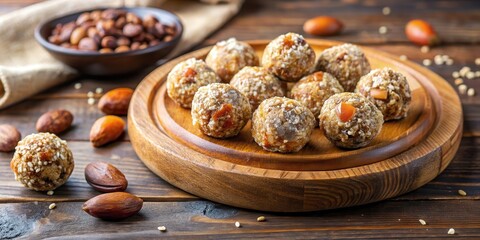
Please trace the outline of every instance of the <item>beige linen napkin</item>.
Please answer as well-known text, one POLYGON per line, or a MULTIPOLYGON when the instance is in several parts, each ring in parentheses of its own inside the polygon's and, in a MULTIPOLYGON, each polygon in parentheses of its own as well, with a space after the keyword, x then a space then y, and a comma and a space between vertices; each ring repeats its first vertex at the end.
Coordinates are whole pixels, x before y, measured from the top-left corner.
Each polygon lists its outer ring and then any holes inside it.
MULTIPOLYGON (((239 11, 243 0, 230 0, 214 5, 191 0, 51 0, 26 7, 0 17, 0 109, 4 108, 51 87, 71 79, 78 74, 75 70, 52 58, 34 39, 34 30, 37 24, 48 19, 74 12, 100 7, 143 6, 158 7, 172 11, 180 17, 184 26, 184 34, 178 46, 173 51, 170 56, 179 54, 197 44, 218 28, 239 11)), ((202 0, 206 2, 213 2, 210 0, 202 0)))

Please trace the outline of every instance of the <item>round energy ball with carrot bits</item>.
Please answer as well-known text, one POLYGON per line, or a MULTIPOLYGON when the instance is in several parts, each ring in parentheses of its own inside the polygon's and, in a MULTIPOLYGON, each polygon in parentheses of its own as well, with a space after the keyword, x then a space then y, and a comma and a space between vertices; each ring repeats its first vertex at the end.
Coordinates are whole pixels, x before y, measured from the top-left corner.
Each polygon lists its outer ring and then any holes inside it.
POLYGON ((299 102, 295 100, 283 97, 273 97, 262 102, 254 113, 252 120, 252 136, 257 144, 267 151, 284 153, 297 152, 303 148, 308 142, 315 126, 315 118, 311 111, 299 102))
POLYGON ((308 75, 304 77, 298 82, 294 85, 290 93, 290 97, 298 101, 307 107, 314 115, 317 121, 321 111, 321 109, 325 101, 331 96, 338 93, 344 92, 344 89, 334 76, 325 72, 319 71, 312 74, 308 75))
POLYGON ((327 99, 323 105, 319 119, 319 125, 323 130, 324 134, 332 143, 338 147, 351 149, 363 147, 369 144, 380 132, 384 122, 382 113, 373 103, 362 95, 358 93, 345 92, 334 95, 327 99))
POLYGON ((353 92, 357 83, 362 76, 367 74, 371 69, 369 62, 362 51, 358 46, 346 43, 342 45, 332 47, 325 50, 320 54, 316 67, 317 70, 327 72, 336 77, 336 78, 347 92, 353 92))
POLYGON ((249 120, 251 116, 251 108, 248 99, 240 92, 232 86, 228 84, 214 83, 200 88, 195 95, 192 103, 192 107, 191 111, 193 124, 195 126, 204 134, 216 138, 226 138, 236 136, 246 124, 249 120))
POLYGON ((407 116, 408 111, 411 100, 411 94, 409 85, 405 76, 404 75, 389 68, 385 68, 381 69, 377 69, 373 70, 368 74, 362 77, 358 83, 355 91, 370 99, 379 109, 382 113, 385 121, 402 119, 407 116))
POLYGON ((285 96, 285 92, 281 85, 280 80, 263 68, 259 67, 254 67, 246 66, 236 74, 231 81, 230 84, 242 93, 247 97, 251 105, 253 111, 257 108, 260 103, 266 99, 277 96, 281 97, 285 96))
POLYGON ((233 76, 243 68, 246 66, 259 66, 259 59, 254 50, 247 42, 238 41, 234 38, 230 38, 229 40, 217 42, 215 46, 211 49, 206 58, 207 65, 211 67, 218 75, 224 83, 229 83, 233 76))
POLYGON ((291 82, 295 82, 305 75, 309 74, 314 69, 316 55, 314 51, 300 34, 292 33, 286 33, 288 34, 281 35, 269 43, 265 49, 262 59, 262 66, 279 78, 284 81, 291 82))
POLYGON ((28 188, 37 191, 46 191, 53 190, 62 185, 68 180, 74 168, 74 162, 72 153, 68 147, 66 142, 55 135, 50 133, 39 133, 29 135, 19 142, 12 160, 10 166, 15 175, 15 179, 28 188))
POLYGON ((171 70, 167 77, 167 81, 166 85, 167 89, 167 93, 169 97, 183 108, 191 108, 192 101, 195 94, 200 87, 213 83, 217 83, 221 81, 215 72, 209 67, 206 64, 203 60, 199 60, 194 58, 189 59, 179 63, 171 70))

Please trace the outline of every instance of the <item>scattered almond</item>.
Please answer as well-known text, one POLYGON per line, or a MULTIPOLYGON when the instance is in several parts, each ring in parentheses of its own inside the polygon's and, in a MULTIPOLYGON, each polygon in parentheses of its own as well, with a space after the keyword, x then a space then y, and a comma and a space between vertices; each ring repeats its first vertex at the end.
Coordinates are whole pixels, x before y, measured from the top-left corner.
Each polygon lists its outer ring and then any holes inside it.
POLYGON ((343 27, 343 23, 337 19, 333 17, 327 16, 320 16, 309 19, 305 22, 303 26, 303 30, 307 33, 311 34, 312 35, 323 36, 327 36, 339 34, 342 31, 343 27))
POLYGON ((108 220, 112 220, 123 219, 131 216, 139 212, 143 205, 143 200, 140 198, 129 193, 123 192, 114 192, 112 193, 107 193, 99 195, 85 202, 82 207, 83 211, 94 217, 108 220))
POLYGON ((56 109, 58 110, 53 110, 45 113, 37 120, 36 124, 36 128, 38 132, 49 132, 55 134, 59 134, 71 127, 74 118, 72 114, 68 111, 63 109, 56 109))
POLYGON ((116 192, 123 191, 128 187, 128 182, 123 173, 111 164, 103 162, 94 162, 88 164, 85 168, 84 174, 87 182, 89 184, 96 190, 100 192, 116 192))
POLYGON ((430 46, 434 45, 439 43, 439 39, 436 32, 432 26, 427 22, 423 20, 417 19, 408 22, 405 28, 405 32, 408 39, 412 42, 418 45, 425 46, 425 45, 430 46))
POLYGON ((100 98, 98 105, 99 109, 106 114, 113 115, 125 115, 127 114, 130 101, 133 94, 133 90, 129 88, 118 88, 108 92, 100 98))
POLYGON ((14 150, 18 143, 21 139, 21 135, 19 131, 14 126, 7 124, 1 124, 0 127, 0 152, 9 152, 14 150))
POLYGON ((90 140, 94 147, 99 147, 106 144, 111 142, 119 138, 124 131, 125 123, 122 118, 115 116, 111 115, 107 115, 97 120, 93 125, 90 132, 90 140))

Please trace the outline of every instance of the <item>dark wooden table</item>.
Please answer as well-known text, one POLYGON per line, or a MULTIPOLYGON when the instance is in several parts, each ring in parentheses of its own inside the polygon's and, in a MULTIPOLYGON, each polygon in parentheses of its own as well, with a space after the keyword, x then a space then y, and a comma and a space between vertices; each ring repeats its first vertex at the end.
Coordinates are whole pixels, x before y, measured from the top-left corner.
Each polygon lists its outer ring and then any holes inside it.
MULTIPOLYGON (((461 95, 464 112, 464 135, 459 151, 451 164, 441 175, 425 186, 413 192, 382 202, 351 208, 300 214, 285 214, 257 212, 229 207, 203 200, 175 188, 153 174, 140 161, 133 150, 127 134, 123 140, 99 149, 92 148, 88 140, 89 130, 94 121, 102 115, 96 107, 87 104, 87 92, 101 87, 105 91, 118 87, 135 87, 154 67, 136 74, 119 78, 90 78, 84 77, 42 93, 10 108, 0 111, 0 123, 8 123, 16 125, 24 136, 34 132, 35 119, 48 110, 62 107, 71 110, 75 117, 74 128, 60 136, 67 141, 74 154, 76 167, 69 181, 57 190, 53 196, 28 190, 15 181, 9 163, 13 153, 0 153, 0 238, 18 238, 90 239, 105 238, 109 239, 180 238, 234 239, 239 238, 309 239, 334 238, 375 238, 380 239, 395 238, 465 238, 480 239, 480 97, 461 95), (146 202, 139 215, 117 222, 109 222, 92 218, 80 209, 83 202, 98 194, 84 181, 83 170, 86 164, 95 160, 107 161, 119 166, 129 180, 129 191, 143 198, 146 202), (256 218, 262 215, 267 218, 267 222, 257 222, 256 218), (157 226, 166 226, 168 231, 164 233, 157 230, 157 226), (75 82, 80 82, 84 85, 78 91, 74 87, 75 82), (54 201, 58 206, 53 210, 49 210, 48 205, 54 201), (468 196, 459 196, 458 189, 464 190, 468 196), (450 228, 455 228, 455 235, 446 234, 450 228), (236 220, 242 224, 241 229, 234 226, 236 220), (421 226, 419 219, 424 219, 428 223, 421 226)), ((331 39, 361 44, 398 55, 406 55, 410 60, 420 63, 427 58, 431 59, 438 54, 448 54, 455 62, 450 66, 433 64, 430 68, 455 86, 452 72, 469 65, 475 72, 480 69, 474 62, 480 55, 480 4, 479 0, 407 1, 370 0, 366 1, 247 1, 239 14, 200 45, 205 46, 233 36, 241 40, 256 39, 271 39, 280 34, 290 31, 302 33, 302 25, 305 20, 316 15, 332 15, 342 20, 346 26, 344 33, 331 39), (405 23, 412 18, 422 18, 431 22, 442 37, 443 44, 423 54, 418 47, 408 42, 403 32, 405 23), (378 33, 379 26, 387 26, 389 31, 384 36, 378 33), (386 16, 381 13, 384 6, 391 7, 391 14, 386 16)), ((1 0, 0 12, 4 13, 40 1, 36 0, 1 0)), ((463 79, 467 85, 477 89, 480 95, 480 77, 475 79, 463 79)))

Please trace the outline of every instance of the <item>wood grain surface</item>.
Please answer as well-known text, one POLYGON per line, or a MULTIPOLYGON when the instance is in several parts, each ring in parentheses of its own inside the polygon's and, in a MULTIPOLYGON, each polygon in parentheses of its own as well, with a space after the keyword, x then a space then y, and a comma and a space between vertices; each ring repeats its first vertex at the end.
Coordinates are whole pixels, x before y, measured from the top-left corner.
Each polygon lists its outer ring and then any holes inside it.
MULTIPOLYGON (((480 97, 460 95, 464 114, 464 134, 459 150, 449 167, 434 180, 415 191, 379 203, 358 207, 307 214, 291 215, 277 215, 233 209, 250 221, 260 215, 278 218, 277 223, 268 220, 265 225, 256 225, 255 231, 246 226, 239 229, 232 226, 233 217, 228 219, 228 224, 222 225, 216 224, 215 215, 198 213, 207 224, 190 223, 191 216, 197 215, 187 203, 178 202, 181 198, 196 203, 195 198, 157 178, 145 180, 149 175, 142 176, 127 168, 141 169, 140 174, 148 171, 134 153, 126 135, 123 142, 111 144, 101 149, 92 149, 88 140, 89 123, 93 123, 102 114, 87 103, 87 92, 100 87, 105 91, 118 87, 134 87, 155 67, 150 67, 136 74, 112 78, 96 78, 85 76, 51 89, 7 109, 0 111, 0 123, 16 124, 24 136, 34 132, 34 121, 45 111, 59 106, 70 109, 75 116, 75 127, 61 136, 69 142, 75 157, 76 164, 83 166, 96 159, 119 164, 126 158, 132 158, 128 167, 120 167, 129 178, 130 183, 146 181, 145 193, 161 189, 147 201, 140 217, 120 222, 105 222, 91 218, 80 210, 81 202, 98 193, 86 188, 82 170, 77 165, 72 180, 85 188, 78 192, 64 186, 58 189, 53 196, 28 191, 15 182, 8 165, 13 153, 0 153, 0 196, 9 201, 1 201, 0 238, 22 236, 27 239, 50 238, 64 239, 68 236, 85 237, 92 239, 108 238, 121 239, 144 239, 146 235, 152 237, 221 239, 246 238, 285 239, 330 239, 334 238, 351 239, 379 238, 384 239, 446 238, 453 239, 479 239, 480 233, 478 220, 480 205, 480 119, 480 97), (52 199, 56 201, 74 201, 70 203, 58 203, 55 221, 46 209, 52 199), (167 234, 158 236, 156 226, 167 225, 167 234), (451 226, 456 229, 456 235, 451 236, 446 233, 451 226), (33 202, 17 204, 12 202, 38 200, 40 207, 33 202), (427 226, 420 226, 417 217, 427 220, 427 226), (457 195, 458 188, 467 191, 467 196, 457 195), (78 90, 73 88, 76 82, 82 83, 82 88, 78 90), (148 219, 143 218, 143 212, 150 213, 148 219), (151 201, 167 201, 167 203, 155 203, 151 201)), ((431 59, 438 54, 448 54, 454 61, 452 66, 434 65, 427 67, 444 78, 455 87, 452 73, 467 65, 475 70, 480 70, 473 62, 480 56, 479 32, 480 18, 480 4, 477 0, 411 1, 380 0, 336 1, 306 1, 268 0, 262 1, 246 0, 239 14, 196 48, 213 44, 218 41, 232 36, 242 40, 257 39, 270 39, 289 31, 302 32, 303 21, 316 15, 330 15, 340 18, 346 25, 345 32, 329 39, 362 44, 396 55, 405 55, 411 60, 420 64, 423 59, 431 59), (404 24, 412 18, 422 18, 431 22, 440 34, 445 44, 433 48, 427 53, 420 52, 420 48, 408 42, 403 33, 404 24), (387 16, 382 15, 382 9, 385 5, 391 8, 391 14, 387 16), (384 35, 378 33, 379 26, 386 26, 389 32, 384 35)), ((42 0, 0 0, 0 13, 7 13, 42 0)), ((476 79, 463 79, 467 85, 480 91, 480 81, 476 79)), ((206 212, 223 213, 216 208, 227 208, 221 205, 214 208, 203 208, 206 212)))

